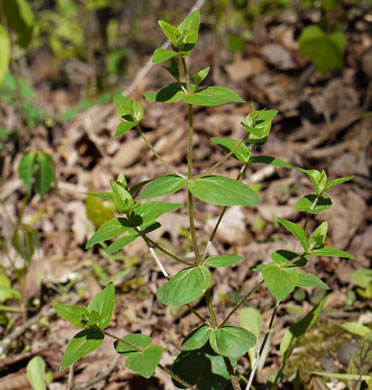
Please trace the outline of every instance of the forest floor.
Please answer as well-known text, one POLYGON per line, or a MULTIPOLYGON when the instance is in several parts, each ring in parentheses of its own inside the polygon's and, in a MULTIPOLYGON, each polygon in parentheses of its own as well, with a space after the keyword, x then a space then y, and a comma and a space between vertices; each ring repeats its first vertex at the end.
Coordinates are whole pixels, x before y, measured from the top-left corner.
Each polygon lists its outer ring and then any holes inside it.
MULTIPOLYGON (((325 169, 329 179, 353 175, 356 179, 330 190, 333 208, 311 219, 309 232, 326 219, 329 223, 327 244, 352 253, 358 260, 322 257, 312 259, 307 266, 332 289, 325 310, 309 335, 296 350, 286 370, 286 388, 290 388, 297 371, 306 389, 325 389, 312 371, 347 372, 348 359, 343 354, 355 350, 360 338, 346 331, 341 324, 352 321, 371 327, 371 301, 361 295, 352 277, 354 270, 371 268, 372 250, 372 179, 372 117, 364 114, 372 109, 372 14, 361 15, 351 10, 348 16, 347 41, 344 69, 322 75, 299 53, 296 38, 299 22, 291 12, 285 11, 274 17, 266 16, 252 26, 254 37, 239 54, 233 55, 218 46, 215 35, 205 26, 189 63, 193 72, 212 65, 205 85, 223 85, 235 90, 248 104, 227 104, 216 108, 195 107, 194 172, 200 172, 223 157, 224 153, 209 138, 225 136, 240 140, 245 131, 240 124, 251 110, 250 101, 259 109, 265 108, 278 110, 268 142, 257 150, 257 154, 273 156, 305 169, 325 169)), ((55 314, 52 305, 58 302, 84 305, 112 279, 117 293, 114 315, 108 331, 120 337, 137 331, 151 336, 154 343, 164 347, 162 365, 171 365, 179 352, 182 338, 198 325, 198 319, 189 311, 161 305, 153 294, 165 280, 143 242, 137 240, 118 253, 108 256, 100 246, 85 250, 84 245, 96 229, 93 223, 112 214, 111 208, 87 199, 83 192, 110 191, 109 181, 123 171, 130 186, 155 176, 166 174, 166 169, 156 160, 135 131, 114 139, 114 133, 120 120, 113 104, 95 105, 69 122, 55 122, 51 128, 41 124, 33 128, 24 148, 43 149, 51 153, 57 170, 58 188, 44 197, 34 196, 25 210, 23 221, 30 224, 41 233, 41 243, 25 275, 22 296, 22 312, 3 315, 0 336, 8 341, 0 365, 0 390, 27 389, 26 366, 31 357, 41 355, 55 376, 49 390, 66 390, 69 371, 59 372, 59 365, 68 341, 76 332, 76 328, 55 314)), ((281 248, 295 249, 296 241, 275 222, 275 217, 281 217, 303 225, 305 215, 295 210, 294 204, 302 196, 312 191, 308 176, 295 169, 258 165, 249 166, 244 177, 245 183, 254 185, 259 192, 260 203, 253 208, 232 207, 228 209, 212 249, 212 253, 237 253, 245 259, 233 268, 214 270, 212 294, 218 318, 222 318, 240 297, 256 284, 261 275, 250 270, 256 265, 269 262, 271 253, 281 248)), ((154 66, 130 94, 140 100, 146 114, 141 124, 158 153, 181 172, 187 171, 187 107, 181 103, 168 105, 147 102, 141 95, 160 87, 171 80, 160 66, 154 66)), ((146 380, 126 369, 123 358, 118 360, 111 341, 106 340, 100 348, 74 365, 73 389, 135 390, 140 389, 174 389, 172 382, 159 370, 153 379, 146 380)), ((280 305, 271 342, 271 350, 256 380, 257 389, 280 364, 279 345, 285 331, 323 297, 324 291, 316 289, 298 289, 280 305)), ((61 78, 61 69, 49 67, 35 57, 29 66, 40 105, 52 114, 78 101, 77 87, 70 79, 66 87, 52 88, 53 78, 61 78)), ((186 209, 160 217, 161 228, 152 233, 152 238, 178 253, 192 253, 186 209)), ((12 156, 3 154, 1 199, 10 217, 16 219, 26 194, 17 172, 21 156, 21 152, 12 156)), ((197 201, 196 205, 197 233, 200 241, 204 246, 222 208, 197 201)), ((275 300, 266 288, 262 288, 248 301, 262 313, 263 330, 267 327, 275 300)), ((235 178, 240 171, 240 162, 230 159, 214 173, 235 178)), ((4 123, 19 122, 15 108, 1 103, 4 123)), ((182 191, 163 198, 168 201, 187 204, 187 193, 182 191)), ((174 276, 180 266, 159 253, 169 273, 174 276)), ((154 18, 143 23, 149 34, 158 27, 154 18)), ((341 381, 326 379, 329 388, 345 388, 341 381)), ((240 359, 240 372, 248 371, 248 359, 240 359)), ((1 232, 9 241, 9 231, 4 221, 1 232)), ((204 302, 196 304, 201 313, 208 314, 204 302)), ((7 267, 7 257, 0 251, 0 261, 7 267)), ((232 324, 239 325, 239 315, 232 317, 232 324)), ((9 255, 16 258, 16 252, 10 246, 9 255)), ((133 79, 138 70, 130 69, 133 79)), ((17 288, 14 275, 9 275, 17 288)))

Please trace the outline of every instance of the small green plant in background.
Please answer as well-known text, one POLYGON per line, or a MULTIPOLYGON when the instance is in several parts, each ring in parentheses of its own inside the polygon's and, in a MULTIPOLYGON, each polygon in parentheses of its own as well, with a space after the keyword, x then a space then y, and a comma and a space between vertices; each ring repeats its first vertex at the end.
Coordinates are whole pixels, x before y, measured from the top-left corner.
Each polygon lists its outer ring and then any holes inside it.
MULTIPOLYGON (((193 105, 210 107, 231 103, 245 103, 232 89, 221 86, 201 87, 208 74, 209 66, 191 75, 185 59, 192 51, 197 41, 200 21, 199 11, 194 11, 177 27, 163 21, 158 24, 172 44, 172 49, 155 49, 153 63, 170 62, 165 68, 176 81, 154 92, 147 93, 143 96, 152 102, 169 103, 182 101, 188 105, 188 126, 187 173, 182 173, 165 161, 154 149, 141 128, 144 112, 140 103, 127 97, 115 96, 116 111, 122 120, 117 129, 116 136, 122 136, 134 127, 154 155, 170 171, 167 175, 150 179, 129 188, 123 173, 115 180, 110 180, 111 192, 87 194, 93 197, 113 201, 120 216, 103 223, 88 242, 86 248, 102 242, 114 240, 106 249, 107 254, 113 254, 135 240, 141 238, 164 276, 165 282, 157 291, 157 299, 162 305, 185 306, 200 320, 200 325, 183 340, 180 352, 171 369, 160 364, 163 347, 153 344, 150 336, 131 333, 120 339, 105 330, 109 324, 114 307, 115 290, 111 282, 86 307, 59 304, 54 306, 58 314, 82 330, 74 336, 68 345, 60 368, 65 369, 100 346, 106 336, 113 338, 116 351, 126 358, 126 367, 147 378, 151 377, 158 367, 170 375, 177 387, 203 390, 222 389, 230 381, 234 390, 241 389, 240 379, 246 382, 248 390, 258 369, 262 368, 264 358, 267 354, 274 321, 280 304, 298 287, 328 289, 327 285, 316 275, 303 270, 312 256, 332 256, 353 259, 347 252, 326 245, 328 223, 324 222, 309 234, 307 228, 311 217, 331 207, 332 202, 326 191, 353 178, 347 177, 329 181, 325 171, 300 170, 310 178, 315 190, 296 202, 296 209, 306 214, 304 227, 278 217, 277 222, 295 237, 301 249, 294 251, 283 248, 271 254, 272 263, 257 265, 253 271, 261 273, 262 278, 245 296, 241 296, 225 316, 217 316, 212 300, 213 269, 233 266, 244 260, 242 256, 226 253, 210 256, 209 250, 228 206, 255 206, 259 201, 258 193, 241 181, 248 164, 257 163, 295 169, 291 164, 271 156, 254 156, 255 149, 267 141, 277 110, 252 110, 241 124, 246 131, 241 140, 216 137, 211 140, 227 153, 221 160, 205 171, 195 175, 193 168, 193 142, 194 128, 193 105), (183 204, 149 200, 171 194, 186 188, 190 235, 193 248, 193 257, 181 257, 151 239, 148 233, 160 227, 158 219, 161 215, 183 208, 183 204), (195 226, 195 199, 222 207, 222 211, 207 243, 200 242, 195 226), (245 307, 251 296, 263 286, 267 287, 276 301, 267 331, 263 331, 259 311, 245 307), (213 174, 214 170, 225 162, 230 156, 241 162, 241 169, 236 179, 213 174), (183 265, 183 269, 175 275, 170 275, 158 256, 158 252, 183 265), (247 377, 238 373, 238 360, 248 353, 251 366, 247 377), (192 304, 203 298, 210 314, 205 318, 192 304), (240 326, 231 325, 230 318, 240 310, 240 326)), ((303 319, 290 327, 283 339, 280 349, 282 361, 279 371, 271 376, 270 381, 273 390, 283 379, 283 369, 297 343, 314 324, 328 298, 326 294, 303 319)))
POLYGON ((18 169, 19 177, 25 185, 27 191, 23 201, 23 206, 16 221, 13 220, 6 211, 6 204, 1 202, 5 217, 8 219, 8 225, 12 227, 11 239, 8 243, 6 238, 0 236, 0 246, 9 261, 11 270, 17 277, 19 285, 19 290, 12 287, 11 279, 6 274, 7 269, 3 266, 0 267, 0 311, 22 311, 20 307, 11 306, 7 304, 2 305, 8 301, 20 299, 23 288, 24 278, 36 250, 39 246, 40 242, 39 232, 30 225, 23 222, 24 212, 33 194, 36 193, 42 198, 52 187, 57 185, 54 162, 51 156, 47 153, 43 151, 31 151, 25 153, 22 158, 18 169), (21 268, 16 262, 8 249, 12 246, 23 261, 21 268))

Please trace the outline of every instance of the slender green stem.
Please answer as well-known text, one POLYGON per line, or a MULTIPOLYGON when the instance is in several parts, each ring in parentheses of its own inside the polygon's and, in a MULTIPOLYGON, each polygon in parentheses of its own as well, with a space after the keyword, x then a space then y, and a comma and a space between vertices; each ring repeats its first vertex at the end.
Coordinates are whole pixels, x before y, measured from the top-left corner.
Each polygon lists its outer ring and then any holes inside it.
POLYGON ((104 330, 102 330, 105 335, 112 338, 113 339, 119 343, 123 344, 130 347, 131 348, 136 351, 143 354, 144 350, 114 335, 104 330))
POLYGON ((185 177, 180 173, 173 167, 160 156, 156 151, 152 145, 143 132, 141 126, 138 124, 136 124, 136 128, 138 132, 144 141, 147 146, 159 161, 169 170, 180 177, 184 179, 185 177))
POLYGON ((251 289, 248 294, 245 295, 234 307, 230 312, 225 319, 219 326, 219 328, 223 327, 229 320, 234 313, 248 300, 251 295, 261 287, 264 283, 264 281, 263 280, 256 284, 256 286, 251 289))
POLYGON ((228 371, 230 375, 230 378, 232 386, 234 390, 241 390, 238 377, 235 373, 234 369, 229 359, 229 358, 224 356, 223 358, 228 371))
POLYGON ((207 305, 210 315, 213 327, 215 328, 219 327, 218 326, 214 309, 210 292, 209 288, 204 295, 207 303, 207 305))
MULTIPOLYGON (((180 378, 174 373, 170 370, 158 363, 158 367, 169 375, 175 380, 180 383, 187 388, 195 390, 197 390, 197 388, 196 388, 180 378)), ((110 337, 119 343, 123 344, 127 346, 140 353, 143 353, 144 351, 143 349, 139 348, 132 344, 124 340, 123 340, 116 336, 104 330, 103 329, 103 333, 107 336, 110 337)))
POLYGON ((197 388, 188 383, 182 379, 177 375, 173 372, 164 366, 160 364, 158 364, 158 367, 170 376, 176 381, 183 385, 186 388, 194 390, 197 390, 197 388))
POLYGON ((189 74, 187 67, 186 62, 184 57, 181 57, 181 59, 184 75, 186 83, 188 93, 191 93, 191 86, 189 74))
POLYGON ((10 312, 22 312, 23 310, 22 308, 11 306, 4 305, 0 305, 0 313, 1 311, 10 312))
MULTIPOLYGON (((215 169, 226 161, 241 145, 245 142, 249 135, 248 133, 232 150, 231 148, 231 151, 225 155, 223 159, 218 162, 204 172, 198 175, 193 179, 196 179, 205 176, 206 176, 215 169)), ((245 164, 246 165, 248 164, 248 160, 245 164)))
POLYGON ((170 252, 158 244, 150 238, 147 235, 137 228, 134 228, 141 236, 149 247, 154 247, 156 248, 171 258, 181 263, 190 267, 194 267, 195 265, 196 264, 190 263, 175 255, 170 252))
POLYGON ((193 247, 196 259, 198 265, 202 265, 202 259, 200 253, 196 235, 196 232, 194 220, 193 201, 193 197, 190 191, 188 189, 188 209, 189 213, 190 229, 192 239, 193 247))

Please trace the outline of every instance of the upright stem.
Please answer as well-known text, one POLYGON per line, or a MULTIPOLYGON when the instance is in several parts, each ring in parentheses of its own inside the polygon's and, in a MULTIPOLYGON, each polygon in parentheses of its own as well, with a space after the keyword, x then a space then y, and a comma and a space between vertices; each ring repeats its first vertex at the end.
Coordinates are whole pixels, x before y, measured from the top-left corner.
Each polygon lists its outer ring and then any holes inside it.
POLYGON ((241 390, 240 383, 239 385, 239 380, 229 359, 229 358, 224 356, 223 358, 228 371, 230 375, 230 378, 232 386, 234 390, 241 390))

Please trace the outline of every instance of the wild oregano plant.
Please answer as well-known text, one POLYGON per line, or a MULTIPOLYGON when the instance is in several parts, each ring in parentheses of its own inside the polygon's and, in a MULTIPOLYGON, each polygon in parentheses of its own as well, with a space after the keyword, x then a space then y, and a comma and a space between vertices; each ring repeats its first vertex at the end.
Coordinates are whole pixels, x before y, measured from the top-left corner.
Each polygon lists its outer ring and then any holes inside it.
MULTIPOLYGON (((193 175, 193 105, 208 106, 217 106, 229 103, 245 103, 238 95, 228 88, 217 86, 204 88, 199 86, 207 76, 209 67, 191 76, 185 60, 197 42, 200 19, 199 11, 194 11, 177 28, 163 21, 159 21, 159 25, 172 44, 172 50, 156 49, 152 60, 155 64, 170 60, 169 66, 164 67, 176 81, 155 92, 147 93, 143 96, 153 102, 170 103, 183 100, 188 106, 188 165, 187 174, 180 173, 158 155, 142 131, 140 123, 144 116, 143 109, 139 102, 127 97, 117 96, 115 100, 116 110, 122 120, 117 129, 116 136, 121 136, 134 127, 148 147, 169 171, 167 175, 147 180, 131 188, 127 184, 124 174, 120 174, 116 181, 110 179, 111 193, 90 193, 87 195, 114 201, 121 217, 113 218, 102 225, 87 243, 86 249, 100 242, 116 239, 106 250, 110 254, 120 250, 136 239, 142 238, 167 281, 157 290, 157 298, 160 304, 178 306, 185 305, 200 321, 200 326, 184 339, 181 350, 171 369, 160 364, 163 348, 152 344, 151 337, 141 334, 129 334, 120 339, 104 330, 109 325, 114 306, 115 292, 113 282, 92 299, 87 308, 58 304, 54 306, 58 314, 82 330, 69 343, 63 357, 61 369, 65 369, 100 346, 106 336, 113 338, 116 351, 126 358, 126 367, 147 378, 153 375, 157 367, 169 374, 177 387, 204 390, 224 388, 230 380, 234 389, 241 389, 240 382, 241 375, 237 373, 237 360, 254 347, 258 355, 251 365, 251 370, 246 389, 250 388, 260 357, 266 344, 280 303, 297 287, 310 287, 329 288, 316 275, 302 271, 312 255, 354 258, 347 252, 325 245, 328 223, 324 222, 309 235, 306 231, 311 216, 330 208, 332 203, 326 192, 331 188, 353 177, 345 177, 328 182, 325 171, 300 169, 309 177, 315 188, 315 192, 305 196, 296 203, 296 209, 306 214, 304 227, 282 218, 277 219, 282 226, 294 235, 301 248, 297 251, 281 249, 271 254, 272 263, 258 265, 252 270, 262 274, 263 279, 244 296, 239 301, 224 318, 217 318, 211 295, 213 276, 209 268, 233 266, 244 259, 240 256, 228 254, 209 256, 208 251, 228 206, 255 206, 259 201, 257 193, 241 181, 248 164, 259 163, 294 169, 291 164, 271 156, 253 156, 254 148, 265 143, 270 133, 272 121, 277 114, 276 110, 253 110, 242 123, 247 132, 241 140, 226 138, 211 138, 227 153, 223 159, 198 175, 193 175), (186 260, 177 254, 172 253, 149 237, 148 233, 160 227, 157 220, 160 215, 183 208, 183 204, 154 201, 142 202, 146 200, 174 193, 186 187, 188 196, 187 205, 194 256, 193 260, 186 260), (259 346, 255 335, 245 328, 230 325, 230 319, 263 284, 268 288, 276 300, 268 331, 259 346), (207 203, 224 207, 204 251, 200 245, 195 227, 194 206, 195 198, 207 203), (243 163, 236 180, 226 177, 213 175, 213 171, 230 157, 243 163), (169 275, 157 255, 158 251, 185 266, 177 275, 169 275), (194 301, 204 297, 209 313, 207 319, 192 306, 194 301)), ((271 387, 275 389, 282 379, 284 366, 299 339, 314 324, 326 300, 326 295, 303 320, 291 326, 284 337, 280 348, 282 363, 278 372, 271 376, 271 387)))

